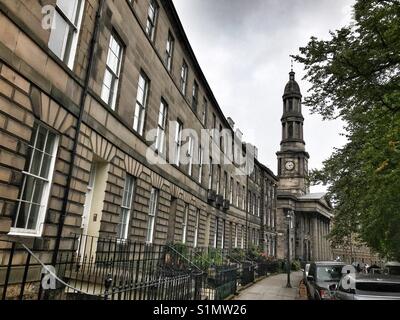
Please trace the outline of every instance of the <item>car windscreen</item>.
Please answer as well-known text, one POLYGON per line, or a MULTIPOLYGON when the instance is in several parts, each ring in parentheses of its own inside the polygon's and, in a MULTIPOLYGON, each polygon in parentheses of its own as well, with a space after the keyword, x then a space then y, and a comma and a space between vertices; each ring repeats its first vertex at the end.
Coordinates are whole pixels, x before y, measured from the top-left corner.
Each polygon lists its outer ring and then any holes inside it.
POLYGON ((317 266, 317 281, 323 281, 327 282, 334 281, 338 281, 341 279, 343 266, 339 265, 337 266, 333 265, 331 266, 317 266))
POLYGON ((363 291, 381 293, 381 294, 386 293, 393 293, 400 294, 400 283, 377 282, 357 282, 356 285, 356 290, 359 291, 363 291))

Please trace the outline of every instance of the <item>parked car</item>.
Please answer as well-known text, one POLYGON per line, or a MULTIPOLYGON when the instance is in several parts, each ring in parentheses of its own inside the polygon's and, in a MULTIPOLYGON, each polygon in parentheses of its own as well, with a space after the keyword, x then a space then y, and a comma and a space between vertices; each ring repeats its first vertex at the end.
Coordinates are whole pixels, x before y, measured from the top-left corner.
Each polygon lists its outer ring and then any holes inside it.
POLYGON ((381 268, 377 267, 378 268, 372 267, 368 269, 368 273, 371 274, 377 275, 378 274, 383 274, 383 272, 381 268))
POLYGON ((309 273, 310 265, 312 264, 308 263, 304 266, 303 275, 303 281, 305 285, 307 282, 307 278, 309 273))
POLYGON ((342 277, 342 269, 347 264, 340 262, 323 261, 319 262, 315 262, 311 263, 308 274, 307 279, 307 284, 308 298, 311 300, 332 300, 338 283, 342 277))
POLYGON ((400 262, 387 262, 384 266, 384 274, 400 276, 400 262))
POLYGON ((400 277, 398 276, 371 274, 367 275, 363 274, 357 274, 349 277, 354 281, 354 289, 343 288, 342 281, 339 284, 334 296, 338 300, 400 300, 400 277))

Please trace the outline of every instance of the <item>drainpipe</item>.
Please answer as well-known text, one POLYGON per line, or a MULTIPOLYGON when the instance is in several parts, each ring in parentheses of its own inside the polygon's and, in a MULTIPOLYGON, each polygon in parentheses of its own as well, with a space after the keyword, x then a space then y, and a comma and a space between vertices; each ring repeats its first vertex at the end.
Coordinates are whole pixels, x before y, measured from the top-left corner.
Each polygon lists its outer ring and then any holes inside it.
POLYGON ((93 34, 91 41, 89 59, 87 68, 85 76, 84 85, 80 100, 80 107, 78 119, 76 129, 76 133, 73 146, 72 152, 71 161, 68 173, 66 186, 67 186, 65 194, 63 200, 62 208, 58 226, 57 236, 52 258, 52 265, 55 266, 56 264, 59 251, 63 228, 65 223, 65 219, 67 214, 68 199, 70 194, 70 190, 77 150, 79 143, 79 139, 81 127, 83 121, 84 109, 86 98, 88 94, 90 77, 92 73, 97 45, 98 38, 100 26, 100 21, 105 3, 105 0, 99 0, 99 6, 96 15, 95 24, 93 34))
POLYGON ((248 253, 249 247, 249 209, 249 196, 248 198, 249 192, 249 172, 246 176, 246 209, 245 207, 246 213, 246 250, 248 253))

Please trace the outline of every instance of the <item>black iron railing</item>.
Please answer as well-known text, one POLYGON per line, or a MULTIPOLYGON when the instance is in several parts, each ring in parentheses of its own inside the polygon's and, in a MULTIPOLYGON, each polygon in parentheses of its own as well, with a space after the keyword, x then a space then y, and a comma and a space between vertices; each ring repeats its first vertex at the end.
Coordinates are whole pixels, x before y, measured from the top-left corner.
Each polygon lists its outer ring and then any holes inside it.
POLYGON ((236 293, 239 287, 254 282, 255 278, 273 272, 274 266, 272 262, 256 262, 248 258, 245 251, 236 249, 192 248, 182 245, 161 245, 140 243, 112 238, 100 238, 83 235, 72 235, 64 240, 63 251, 58 254, 56 266, 46 265, 42 260, 45 253, 36 254, 23 244, 0 239, 0 296, 1 300, 16 299, 22 300, 33 299, 57 299, 134 300, 220 300, 236 293))

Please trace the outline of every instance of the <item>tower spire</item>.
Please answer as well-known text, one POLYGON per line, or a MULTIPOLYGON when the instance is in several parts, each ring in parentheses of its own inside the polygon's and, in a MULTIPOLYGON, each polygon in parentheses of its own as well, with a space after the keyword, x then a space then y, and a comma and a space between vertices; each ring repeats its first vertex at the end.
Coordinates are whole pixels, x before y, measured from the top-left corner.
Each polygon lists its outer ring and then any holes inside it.
POLYGON ((277 153, 278 159, 278 175, 280 179, 280 190, 298 195, 302 195, 308 192, 307 175, 308 177, 308 162, 309 156, 305 149, 305 143, 303 135, 303 128, 304 118, 302 114, 302 108, 301 104, 302 96, 299 84, 295 81, 295 72, 293 71, 294 59, 291 59, 291 70, 289 80, 285 87, 283 97, 283 114, 281 119, 282 127, 282 131, 281 150, 277 153))

